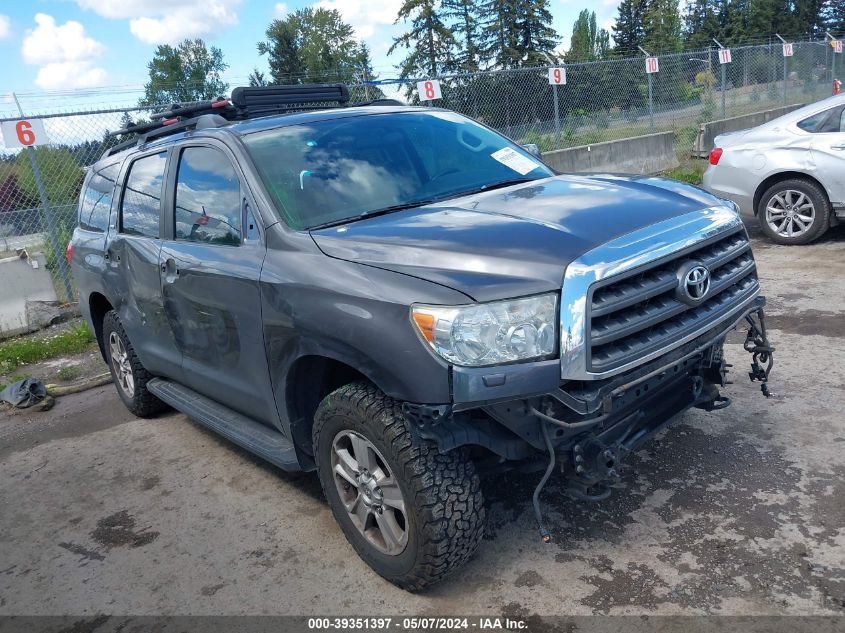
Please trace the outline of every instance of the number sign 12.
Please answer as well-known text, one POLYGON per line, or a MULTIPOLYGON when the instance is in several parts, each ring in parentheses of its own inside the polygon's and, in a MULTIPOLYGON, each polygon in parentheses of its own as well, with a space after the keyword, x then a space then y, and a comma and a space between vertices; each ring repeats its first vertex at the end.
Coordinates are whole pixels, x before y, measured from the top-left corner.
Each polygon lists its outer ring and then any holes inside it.
POLYGON ((793 44, 791 43, 784 43, 782 49, 783 47, 783 56, 785 57, 789 57, 793 56, 793 44))

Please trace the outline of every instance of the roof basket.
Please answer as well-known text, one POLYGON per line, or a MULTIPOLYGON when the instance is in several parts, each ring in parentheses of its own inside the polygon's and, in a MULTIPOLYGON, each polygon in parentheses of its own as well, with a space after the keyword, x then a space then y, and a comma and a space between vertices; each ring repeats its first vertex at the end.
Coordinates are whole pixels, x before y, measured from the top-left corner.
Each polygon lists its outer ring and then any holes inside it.
MULTIPOLYGON (((149 139, 189 129, 218 126, 230 121, 243 120, 276 114, 307 110, 324 109, 330 107, 345 107, 349 101, 349 92, 347 86, 340 84, 313 84, 309 85, 277 85, 262 87, 239 87, 234 89, 230 100, 219 96, 217 100, 185 104, 173 104, 163 111, 153 114, 150 122, 132 126, 113 132, 109 136, 138 135, 137 144, 142 144, 149 139)), ((108 150, 107 156, 132 146, 132 142, 124 142, 108 150)))

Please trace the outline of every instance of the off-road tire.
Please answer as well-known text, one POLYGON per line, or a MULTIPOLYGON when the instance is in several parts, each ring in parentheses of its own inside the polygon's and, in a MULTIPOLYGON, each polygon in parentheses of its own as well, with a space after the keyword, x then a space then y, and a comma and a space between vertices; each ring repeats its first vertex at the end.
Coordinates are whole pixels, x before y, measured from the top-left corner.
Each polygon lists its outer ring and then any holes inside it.
POLYGON ((485 513, 480 482, 473 463, 464 449, 441 453, 435 445, 412 434, 399 404, 368 383, 358 382, 341 387, 326 397, 318 407, 313 426, 313 445, 318 474, 326 497, 334 515, 347 539, 362 559, 379 574, 399 587, 411 591, 418 590, 438 581, 463 564, 475 553, 484 533, 485 513), (334 438, 343 431, 352 431, 363 436, 380 452, 399 484, 406 506, 408 541, 401 554, 393 555, 382 553, 367 541, 352 521, 335 484, 331 461, 334 438))
POLYGON ((121 399, 130 412, 139 417, 149 417, 168 409, 169 407, 147 390, 147 384, 153 377, 144 367, 138 358, 131 343, 128 338, 115 311, 110 311, 104 316, 102 331, 103 347, 115 387, 121 399), (134 385, 134 393, 132 397, 128 397, 118 383, 116 369, 110 355, 109 343, 112 332, 116 334, 121 340, 125 348, 131 368, 134 385))
POLYGON ((760 198, 757 210, 757 219, 763 233, 774 242, 783 245, 800 245, 807 244, 821 237, 829 228, 832 209, 826 193, 818 183, 808 179, 796 178, 781 181, 768 188, 760 198), (801 192, 809 198, 814 207, 815 215, 813 223, 807 231, 798 236, 792 238, 780 235, 771 228, 767 220, 766 211, 768 201, 777 193, 785 190, 793 190, 801 192))

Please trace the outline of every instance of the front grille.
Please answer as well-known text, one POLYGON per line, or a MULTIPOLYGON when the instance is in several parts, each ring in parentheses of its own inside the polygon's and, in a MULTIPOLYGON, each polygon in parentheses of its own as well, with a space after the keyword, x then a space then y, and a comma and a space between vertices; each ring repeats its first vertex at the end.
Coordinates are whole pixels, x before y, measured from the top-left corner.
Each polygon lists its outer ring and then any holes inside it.
POLYGON ((599 373, 613 370, 661 349, 668 349, 691 332, 700 330, 728 315, 740 304, 756 293, 759 287, 754 260, 745 231, 741 229, 715 238, 633 271, 598 283, 592 287, 587 331, 588 371, 599 373), (676 298, 679 269, 690 261, 702 262, 711 273, 710 289, 704 300, 693 307, 676 298))

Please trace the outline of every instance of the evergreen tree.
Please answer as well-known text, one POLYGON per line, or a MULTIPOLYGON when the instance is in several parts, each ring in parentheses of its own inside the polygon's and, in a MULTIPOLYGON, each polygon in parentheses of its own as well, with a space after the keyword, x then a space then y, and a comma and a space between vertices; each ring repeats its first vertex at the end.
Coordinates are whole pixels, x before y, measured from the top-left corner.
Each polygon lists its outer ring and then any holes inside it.
POLYGON ((678 52, 683 49, 683 43, 681 37, 681 19, 679 13, 678 0, 651 0, 643 19, 644 29, 644 42, 643 46, 649 53, 654 54, 678 52))
POLYGON ((824 22, 824 27, 834 35, 845 34, 845 3, 841 0, 828 0, 823 10, 824 22))
POLYGON ((570 50, 566 54, 566 62, 591 61, 607 58, 609 50, 609 34, 603 29, 598 29, 596 13, 584 8, 579 15, 573 26, 570 50))
POLYGON ((553 56, 553 51, 561 39, 551 26, 552 20, 548 0, 488 0, 480 5, 484 19, 484 50, 488 59, 497 67, 504 68, 539 65, 547 63, 546 55, 553 56))
POLYGON ((453 63, 453 49, 456 43, 452 32, 444 22, 439 12, 440 6, 438 0, 405 0, 399 10, 396 22, 402 21, 410 23, 410 30, 395 38, 388 54, 399 48, 405 49, 408 53, 400 64, 400 71, 403 76, 435 76, 450 69, 453 63))
POLYGON ((248 76, 248 85, 251 87, 262 87, 268 85, 268 81, 265 74, 258 69, 259 68, 254 68, 253 72, 248 76))
POLYGON ((626 56, 638 54, 637 46, 642 46, 645 35, 643 21, 647 6, 647 0, 622 0, 618 8, 618 12, 615 22, 612 27, 614 43, 614 52, 619 56, 626 56))
POLYGON ((454 59, 456 70, 473 72, 479 69, 480 60, 481 28, 479 6, 472 0, 442 0, 442 6, 445 16, 453 21, 454 29, 459 35, 461 42, 459 49, 455 54, 454 59))

